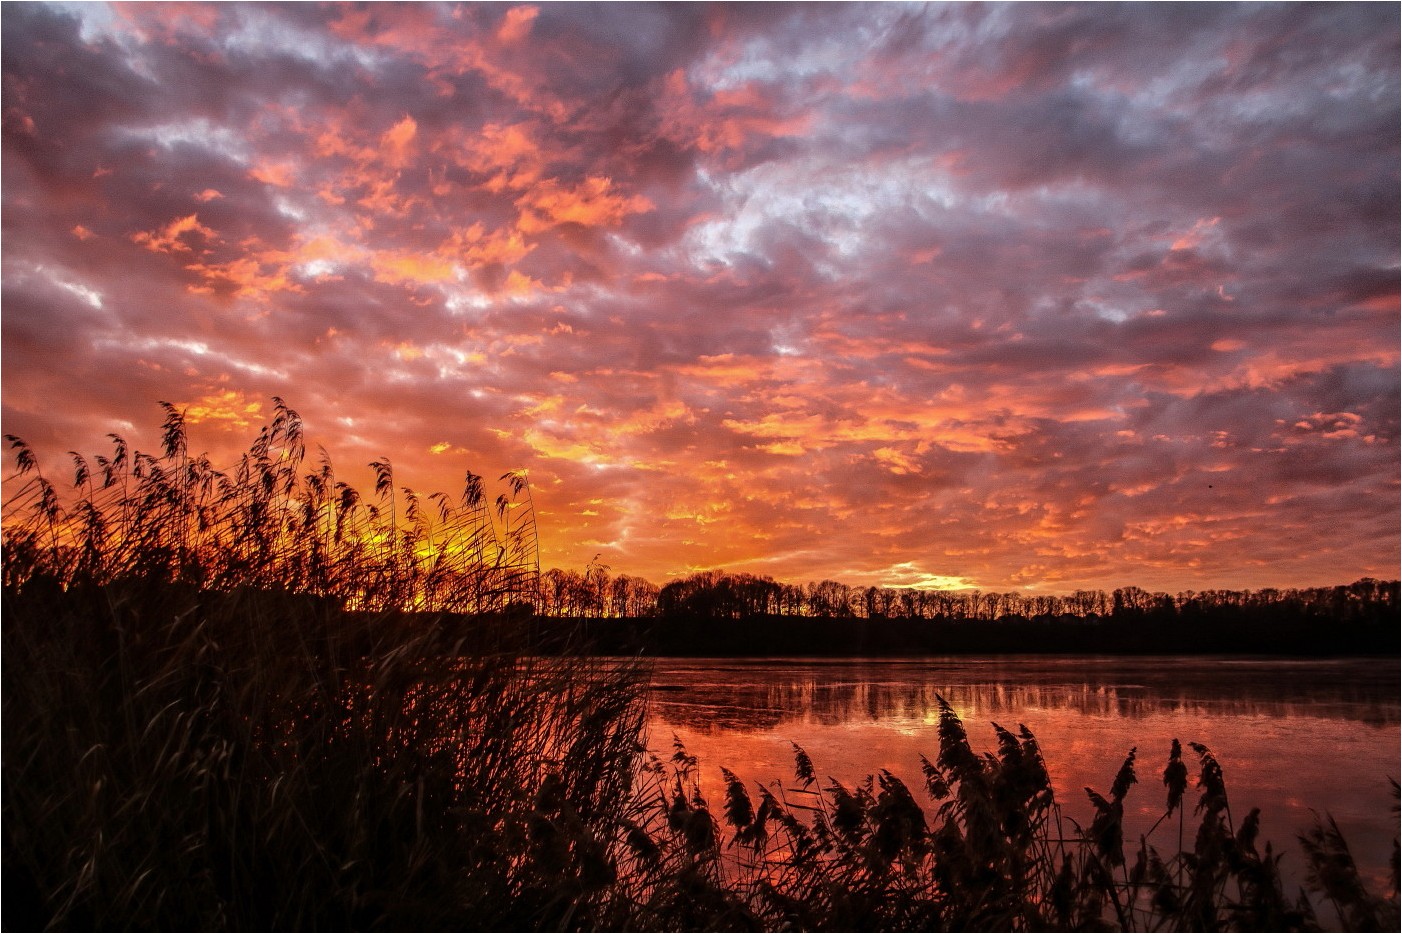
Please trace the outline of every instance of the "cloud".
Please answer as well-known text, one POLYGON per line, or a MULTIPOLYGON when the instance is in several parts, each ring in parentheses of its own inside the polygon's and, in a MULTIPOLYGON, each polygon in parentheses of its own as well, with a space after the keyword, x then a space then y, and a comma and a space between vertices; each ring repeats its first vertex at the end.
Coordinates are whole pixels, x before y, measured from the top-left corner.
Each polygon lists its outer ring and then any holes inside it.
POLYGON ((635 194, 627 196, 614 192, 612 180, 607 177, 596 176, 587 178, 572 188, 565 188, 552 178, 530 188, 516 203, 522 210, 516 226, 525 234, 535 234, 557 225, 573 224, 585 227, 617 227, 628 215, 649 211, 653 205, 645 196, 635 194))
POLYGON ((139 231, 131 236, 133 241, 142 245, 153 252, 172 253, 177 251, 189 253, 195 249, 185 235, 194 233, 210 241, 218 240, 218 236, 212 229, 200 224, 196 213, 173 220, 158 231, 139 231))
POLYGON ((531 468, 546 564, 581 565, 599 551, 615 570, 657 579, 709 566, 757 571, 792 580, 1063 590, 1134 583, 1154 589, 1320 584, 1395 573, 1398 560, 1398 10, 1388 7, 787 6, 17 5, 4 7, 4 423, 56 462, 116 430, 156 449, 157 399, 186 400, 195 444, 232 461, 278 395, 294 405, 350 482, 370 483, 368 460, 390 455, 406 483, 453 490, 465 469, 531 468))

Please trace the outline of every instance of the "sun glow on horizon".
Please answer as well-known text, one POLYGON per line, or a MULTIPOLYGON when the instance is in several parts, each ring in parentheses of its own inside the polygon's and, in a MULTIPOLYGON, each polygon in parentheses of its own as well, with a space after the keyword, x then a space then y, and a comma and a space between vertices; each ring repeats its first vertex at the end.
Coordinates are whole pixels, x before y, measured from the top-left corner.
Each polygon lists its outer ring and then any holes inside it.
POLYGON ((581 567, 598 550, 615 570, 657 580, 714 568, 873 586, 1052 593, 1135 584, 1162 590, 1295 586, 1398 573, 1399 219, 1376 206, 1398 199, 1396 8, 1381 6, 1124 11, 1063 7, 752 7, 517 5, 93 5, 5 6, 5 199, 4 424, 50 462, 144 421, 157 399, 177 399, 214 463, 236 455, 285 397, 342 463, 390 457, 423 488, 453 488, 460 460, 529 466, 540 503, 540 550, 546 566, 581 567))

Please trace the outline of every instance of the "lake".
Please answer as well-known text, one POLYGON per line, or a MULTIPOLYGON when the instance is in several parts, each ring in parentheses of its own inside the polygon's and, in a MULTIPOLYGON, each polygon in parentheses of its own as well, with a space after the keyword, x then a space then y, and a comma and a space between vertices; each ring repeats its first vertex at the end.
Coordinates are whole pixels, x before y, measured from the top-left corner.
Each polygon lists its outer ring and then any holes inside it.
MULTIPOLYGON (((1161 816, 1166 799, 1161 777, 1173 738, 1181 740, 1191 771, 1187 847, 1191 847, 1198 761, 1187 743, 1205 743, 1223 766, 1234 821, 1239 824, 1252 806, 1262 808, 1262 837, 1287 854, 1281 868, 1288 879, 1302 879, 1297 833, 1311 824, 1314 811, 1333 814, 1376 892, 1383 892, 1398 819, 1390 780, 1399 776, 1399 665, 1396 659, 1287 660, 1210 657, 1016 657, 987 658, 853 659, 658 659, 655 663, 650 701, 650 749, 670 756, 674 734, 702 763, 705 792, 718 808, 723 787, 719 768, 724 765, 752 785, 793 779, 793 742, 807 750, 819 775, 851 785, 882 767, 905 780, 924 802, 919 755, 937 758, 938 695, 963 719, 975 752, 996 750, 992 721, 1013 730, 1025 723, 1037 737, 1064 813, 1086 823, 1092 812, 1083 787, 1105 793, 1128 751, 1136 746, 1138 783, 1126 799, 1126 849, 1161 816)), ((1150 839, 1163 852, 1177 848, 1176 816, 1150 839)))

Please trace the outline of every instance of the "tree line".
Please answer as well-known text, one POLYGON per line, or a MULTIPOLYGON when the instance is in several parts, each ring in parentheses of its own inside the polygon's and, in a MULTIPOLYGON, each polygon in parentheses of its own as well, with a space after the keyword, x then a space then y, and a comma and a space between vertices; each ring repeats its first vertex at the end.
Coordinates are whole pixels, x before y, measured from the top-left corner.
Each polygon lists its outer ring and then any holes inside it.
POLYGON ((676 617, 738 620, 757 617, 814 617, 823 618, 991 621, 1010 618, 1033 619, 1175 616, 1211 614, 1224 609, 1253 611, 1270 609, 1341 620, 1398 612, 1399 582, 1366 578, 1333 587, 1243 590, 1214 589, 1170 594, 1129 586, 1112 590, 1079 590, 1061 595, 971 590, 961 591, 847 585, 830 579, 799 584, 776 581, 772 577, 712 570, 692 574, 661 585, 627 574, 612 576, 607 566, 594 561, 583 571, 551 569, 541 576, 539 611, 543 616, 570 618, 627 618, 676 617))

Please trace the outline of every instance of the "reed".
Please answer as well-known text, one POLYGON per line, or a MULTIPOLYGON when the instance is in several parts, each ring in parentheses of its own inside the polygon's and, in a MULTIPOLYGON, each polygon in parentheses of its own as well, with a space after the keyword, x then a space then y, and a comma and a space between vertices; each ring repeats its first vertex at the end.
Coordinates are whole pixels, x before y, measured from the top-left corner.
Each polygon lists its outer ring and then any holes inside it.
POLYGON ((1095 814, 1085 828, 1064 814, 1033 732, 994 725, 996 751, 976 752, 962 721, 943 699, 921 790, 882 770, 853 787, 822 780, 809 755, 795 746, 793 780, 749 787, 729 770, 713 806, 697 760, 677 741, 667 758, 645 753, 646 666, 589 657, 587 644, 546 656, 531 630, 539 575, 528 483, 513 473, 492 514, 479 477, 469 474, 461 498, 421 497, 396 483, 389 460, 377 461, 373 503, 337 479, 326 456, 304 473, 301 420, 278 399, 277 416, 235 468, 217 471, 190 453, 180 412, 166 405, 161 457, 135 453, 117 437, 110 457, 73 457, 73 495, 62 496, 23 441, 8 439, 17 464, 6 509, 0 615, 3 710, 3 918, 6 929, 997 930, 1312 930, 1320 904, 1351 930, 1397 929, 1397 857, 1388 894, 1370 892, 1336 826, 1326 816, 1301 837, 1312 893, 1286 893, 1272 845, 1258 845, 1259 811, 1235 823, 1220 762, 1206 746, 1173 742, 1163 774, 1164 816, 1137 842, 1124 836, 1125 803, 1141 780, 1139 751, 1131 749, 1103 792, 1084 789, 1095 814))
POLYGON ((228 593, 124 583, 66 590, 40 583, 5 593, 3 610, 6 927, 260 929, 454 927, 471 917, 491 926, 551 927, 584 923, 611 879, 606 850, 631 795, 643 706, 643 681, 631 667, 491 651, 462 656, 458 633, 387 614, 345 614, 327 602, 245 589, 228 593))
MULTIPOLYGON (((1166 771, 1168 798, 1163 818, 1127 849, 1123 826, 1124 804, 1137 781, 1137 752, 1132 749, 1111 780, 1107 796, 1085 788, 1095 813, 1085 828, 1063 814, 1035 739, 1024 725, 1015 733, 995 725, 997 752, 975 753, 960 718, 942 700, 937 761, 923 761, 925 807, 899 778, 882 770, 851 789, 833 780, 821 786, 809 756, 796 746, 794 779, 752 788, 723 768, 723 802, 717 819, 701 789, 698 764, 678 743, 670 761, 653 760, 647 772, 653 787, 650 864, 651 904, 673 906, 683 893, 701 896, 711 912, 699 926, 684 922, 679 929, 999 931, 1084 930, 1161 931, 1309 931, 1322 927, 1316 904, 1328 904, 1323 925, 1366 931, 1394 930, 1398 923, 1396 856, 1390 892, 1384 897, 1368 890, 1333 820, 1322 818, 1300 838, 1308 864, 1307 891, 1287 892, 1279 870, 1281 855, 1268 843, 1258 847, 1259 809, 1233 825, 1221 766, 1211 751, 1197 743, 1195 836, 1189 849, 1177 844, 1171 814, 1181 814, 1190 776, 1175 739, 1166 771)), ((645 928, 664 929, 692 917, 649 916, 645 928)))
POLYGON ((468 470, 459 496, 435 493, 425 498, 397 483, 388 457, 370 463, 376 478, 372 497, 339 480, 324 448, 309 471, 302 419, 276 396, 273 418, 234 465, 217 470, 206 455, 192 456, 183 413, 165 402, 159 456, 134 450, 122 436, 110 435, 112 454, 88 457, 72 451, 72 488, 61 491, 22 439, 6 434, 17 469, 6 481, 4 512, 7 584, 45 577, 64 587, 102 584, 133 578, 182 584, 220 592, 245 587, 319 596, 351 609, 436 611, 474 613, 500 610, 516 601, 539 605, 539 556, 529 484, 522 470, 504 474, 508 489, 489 507, 483 478, 468 470))
POLYGON ((1327 904, 1349 930, 1387 930, 1397 922, 1397 896, 1371 893, 1327 818, 1303 840, 1316 902, 1283 888, 1275 850, 1257 843, 1258 812, 1233 825, 1220 766, 1210 750, 1195 746, 1195 777, 1171 767, 1165 818, 1140 841, 1126 840, 1121 817, 1138 778, 1139 756, 1128 756, 1103 793, 1087 789, 1096 814, 1084 828, 1065 816, 1032 732, 995 728, 997 751, 976 753, 959 718, 945 704, 920 790, 883 771, 852 787, 819 779, 816 765, 797 747, 792 780, 750 787, 727 771, 713 804, 696 759, 678 744, 669 757, 643 756, 646 671, 616 662, 483 651, 462 655, 462 634, 417 616, 346 613, 325 600, 245 589, 226 593, 131 582, 62 590, 49 581, 3 594, 5 927, 12 928, 384 929, 661 930, 1311 930, 1317 926, 1314 904, 1327 904), (1193 811, 1187 848, 1178 847, 1175 814, 1193 811))
POLYGON ((376 488, 369 500, 337 478, 326 454, 306 473, 301 420, 279 399, 275 418, 234 467, 219 471, 190 453, 181 412, 166 404, 160 456, 135 452, 119 437, 110 456, 76 455, 72 494, 63 496, 21 439, 8 438, 17 465, 5 514, 3 645, 5 927, 10 928, 374 929, 400 927, 598 927, 614 877, 610 848, 633 794, 646 683, 636 665, 533 652, 530 630, 539 577, 528 483, 516 472, 491 513, 480 477, 468 473, 462 497, 420 497, 396 483, 389 460, 375 462, 376 488))

